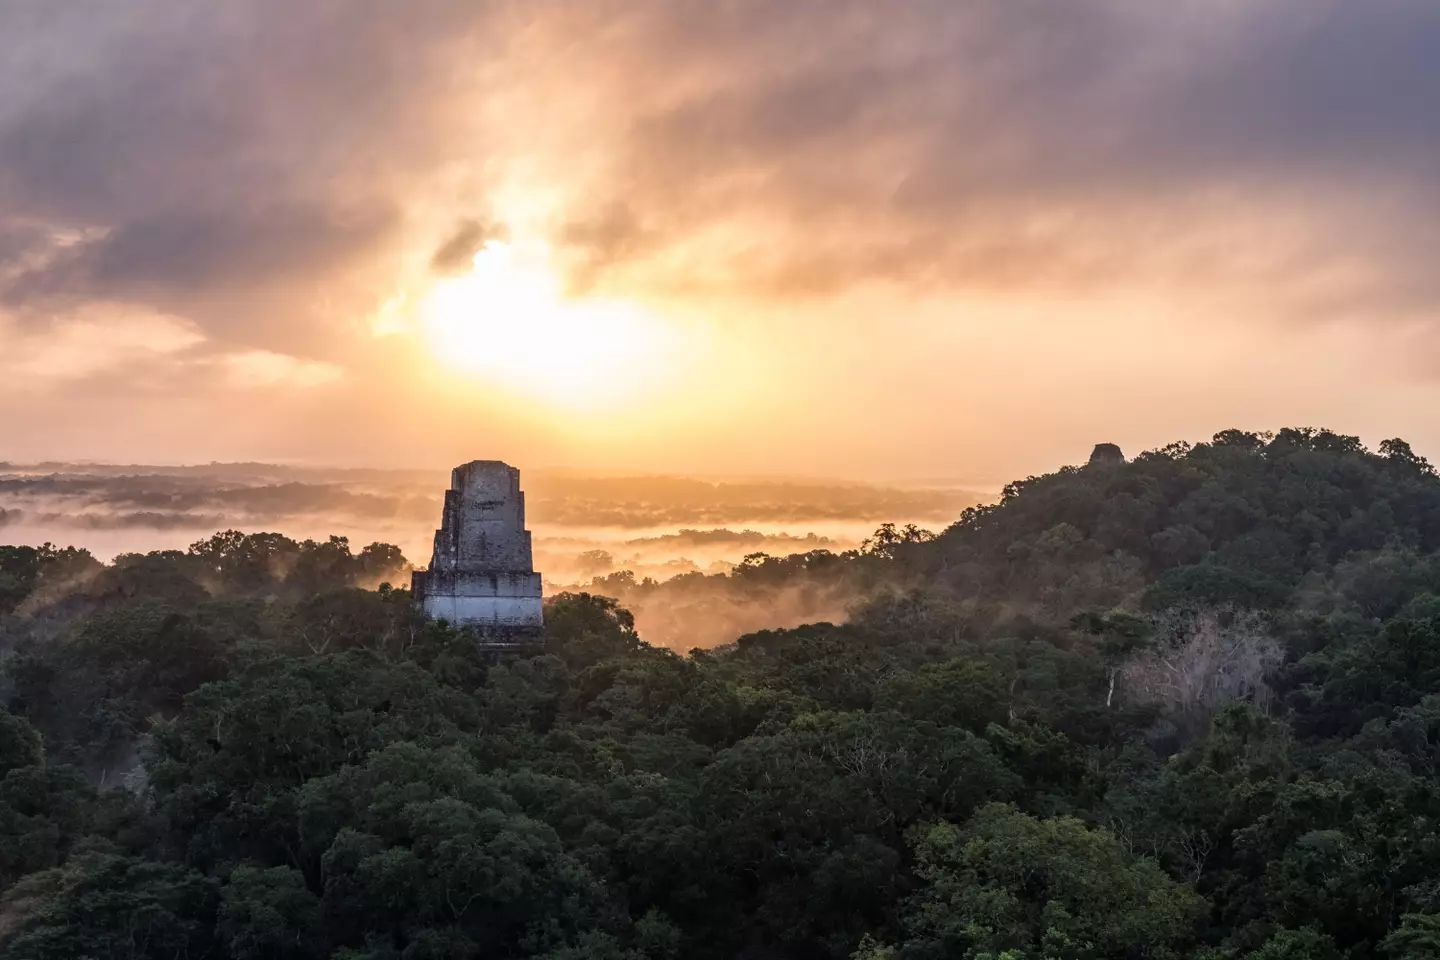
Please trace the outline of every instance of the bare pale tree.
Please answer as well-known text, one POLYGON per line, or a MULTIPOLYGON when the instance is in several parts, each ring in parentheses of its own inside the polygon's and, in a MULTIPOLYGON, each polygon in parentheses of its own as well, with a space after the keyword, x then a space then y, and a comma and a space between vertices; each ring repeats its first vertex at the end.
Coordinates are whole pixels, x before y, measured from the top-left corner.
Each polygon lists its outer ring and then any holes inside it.
POLYGON ((1232 700, 1248 698, 1267 709, 1273 694, 1265 679, 1283 660, 1283 646, 1267 633, 1260 618, 1254 614, 1212 610, 1194 614, 1163 616, 1156 621, 1153 644, 1131 657, 1119 671, 1124 689, 1132 700, 1159 704, 1189 733, 1203 727, 1219 707, 1232 700))

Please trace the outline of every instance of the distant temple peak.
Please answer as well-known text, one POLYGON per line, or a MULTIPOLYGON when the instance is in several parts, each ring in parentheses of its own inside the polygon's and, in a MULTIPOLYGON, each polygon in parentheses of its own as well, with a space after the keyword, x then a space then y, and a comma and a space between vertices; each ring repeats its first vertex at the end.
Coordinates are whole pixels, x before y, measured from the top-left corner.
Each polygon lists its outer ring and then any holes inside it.
POLYGON ((436 531, 430 569, 413 573, 412 593, 425 614, 457 625, 479 627, 482 631, 521 634, 543 626, 541 576, 533 570, 531 535, 524 525, 524 501, 519 470, 499 461, 477 460, 453 468, 450 489, 445 492, 440 528, 436 531))
POLYGON ((1095 445, 1089 459, 1089 464, 1122 464, 1126 462, 1122 449, 1114 443, 1100 443, 1095 445))

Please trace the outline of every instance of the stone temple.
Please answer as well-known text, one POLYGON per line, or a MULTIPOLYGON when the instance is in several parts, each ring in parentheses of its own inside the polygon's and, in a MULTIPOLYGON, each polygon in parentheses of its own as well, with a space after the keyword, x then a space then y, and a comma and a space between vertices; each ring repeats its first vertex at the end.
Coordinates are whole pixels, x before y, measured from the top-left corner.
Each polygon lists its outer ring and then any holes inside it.
POLYGON ((462 626, 474 627, 490 637, 522 639, 543 626, 541 576, 533 570, 531 535, 524 527, 524 498, 517 469, 498 461, 477 460, 453 468, 450 490, 446 490, 440 529, 436 531, 430 569, 413 573, 412 594, 426 615, 462 626))

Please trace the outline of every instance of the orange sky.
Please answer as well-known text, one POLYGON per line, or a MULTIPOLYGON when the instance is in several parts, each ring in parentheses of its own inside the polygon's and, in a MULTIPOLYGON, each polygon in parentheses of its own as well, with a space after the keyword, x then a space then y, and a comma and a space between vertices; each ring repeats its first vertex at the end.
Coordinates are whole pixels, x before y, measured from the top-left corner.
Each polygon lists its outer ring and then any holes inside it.
POLYGON ((182 462, 253 459, 394 466, 497 457, 522 465, 656 471, 825 474, 884 479, 945 476, 985 485, 1083 459, 1094 441, 1115 441, 1129 452, 1234 426, 1324 425, 1375 441, 1399 434, 1436 456, 1436 240, 1440 8, 1423 0, 1218 2, 865 0, 505 2, 334 0, 197 4, 173 0, 22 2, 0 6, 0 460, 72 458, 182 462))

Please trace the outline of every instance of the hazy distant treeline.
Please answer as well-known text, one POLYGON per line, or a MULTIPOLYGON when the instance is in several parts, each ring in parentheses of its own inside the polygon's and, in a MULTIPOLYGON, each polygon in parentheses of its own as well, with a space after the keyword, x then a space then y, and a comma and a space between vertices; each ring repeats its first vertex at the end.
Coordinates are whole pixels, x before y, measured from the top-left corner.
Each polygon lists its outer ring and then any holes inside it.
MULTIPOLYGON (((0 465, 0 538, 17 543, 63 542, 83 547, 100 557, 181 548, 220 529, 273 530, 301 540, 342 535, 357 543, 380 541, 396 544, 416 565, 426 564, 449 476, 447 471, 304 468, 252 463, 175 467, 162 466, 46 463, 0 465)), ((820 549, 851 550, 879 523, 890 520, 941 525, 980 498, 958 489, 907 489, 835 482, 717 481, 679 477, 601 477, 537 469, 524 474, 529 526, 534 532, 536 565, 554 590, 627 570, 640 582, 691 574, 724 574, 752 552, 784 555, 820 549)))
MULTIPOLYGON (((390 519, 436 524, 448 477, 441 473, 301 470, 261 465, 163 468, 49 464, 26 466, 0 463, 0 505, 14 523, 32 516, 82 527, 211 525, 217 516, 237 525, 275 524, 292 518, 328 514, 340 519, 390 519)), ((594 477, 536 471, 525 474, 528 520, 535 526, 650 528, 775 522, 876 521, 897 517, 942 520, 980 499, 975 494, 955 489, 910 490, 861 484, 715 481, 675 477, 594 477)))

